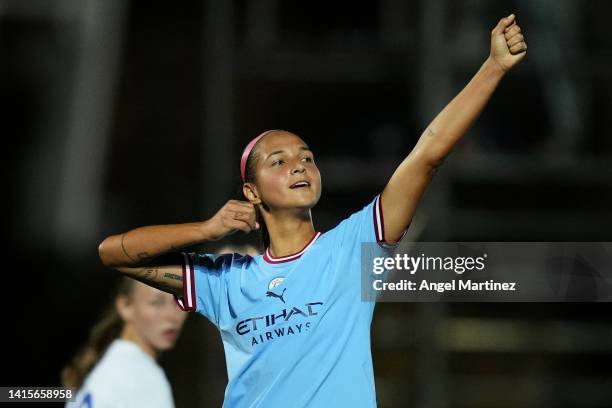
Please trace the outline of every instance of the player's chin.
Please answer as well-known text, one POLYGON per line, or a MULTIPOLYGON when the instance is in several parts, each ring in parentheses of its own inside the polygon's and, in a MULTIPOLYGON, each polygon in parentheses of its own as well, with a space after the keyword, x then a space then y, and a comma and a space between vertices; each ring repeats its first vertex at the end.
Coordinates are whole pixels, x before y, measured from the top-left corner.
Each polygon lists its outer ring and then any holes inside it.
POLYGON ((155 343, 155 347, 160 351, 165 351, 170 349, 174 347, 178 338, 178 331, 174 330, 167 330, 159 335, 155 343))
POLYGON ((171 339, 164 337, 157 339, 155 346, 158 352, 163 352, 167 351, 171 349, 175 346, 176 342, 176 339, 171 339))
POLYGON ((304 189, 292 195, 289 199, 290 202, 289 207, 302 208, 309 209, 313 207, 318 203, 320 196, 320 192, 315 189, 310 188, 308 189, 304 189))

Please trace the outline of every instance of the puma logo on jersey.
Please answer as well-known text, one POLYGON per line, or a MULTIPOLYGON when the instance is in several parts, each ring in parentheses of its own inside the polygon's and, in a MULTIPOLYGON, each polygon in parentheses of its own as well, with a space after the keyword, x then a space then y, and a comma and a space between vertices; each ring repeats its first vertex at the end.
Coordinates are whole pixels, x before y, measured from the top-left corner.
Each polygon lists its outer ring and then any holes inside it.
POLYGON ((283 297, 286 289, 285 287, 280 295, 279 295, 271 291, 267 291, 266 294, 267 297, 272 297, 280 299, 284 304, 285 302, 283 297))

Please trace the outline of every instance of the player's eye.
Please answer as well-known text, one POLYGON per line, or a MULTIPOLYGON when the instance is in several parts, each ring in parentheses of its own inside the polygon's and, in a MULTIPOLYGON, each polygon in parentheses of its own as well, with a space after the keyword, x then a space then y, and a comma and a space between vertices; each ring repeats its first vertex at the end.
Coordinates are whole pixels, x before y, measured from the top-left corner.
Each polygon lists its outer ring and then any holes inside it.
POLYGON ((272 164, 274 166, 280 165, 285 163, 284 160, 280 159, 273 161, 272 164))
POLYGON ((313 162, 313 158, 308 156, 307 156, 303 158, 302 161, 309 162, 313 162))

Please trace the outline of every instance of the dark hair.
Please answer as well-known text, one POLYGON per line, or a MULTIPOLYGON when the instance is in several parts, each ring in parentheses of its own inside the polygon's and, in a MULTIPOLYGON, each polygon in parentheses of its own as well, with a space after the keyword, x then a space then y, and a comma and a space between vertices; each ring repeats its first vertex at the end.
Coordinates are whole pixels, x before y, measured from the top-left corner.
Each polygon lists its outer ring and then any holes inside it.
POLYGON ((111 343, 120 336, 124 323, 117 311, 115 304, 116 298, 120 296, 130 296, 133 291, 135 281, 131 278, 121 277, 116 288, 111 304, 108 305, 101 317, 93 327, 90 332, 89 337, 85 345, 78 351, 67 365, 63 369, 61 373, 61 379, 63 386, 78 389, 83 385, 84 381, 87 376, 102 357, 111 343))
MULTIPOLYGON (((248 157, 246 162, 245 171, 245 182, 254 183, 255 181, 255 169, 256 163, 259 157, 259 152, 255 149, 258 147, 256 143, 248 157)), ((264 252, 268 248, 270 244, 270 240, 268 231, 263 217, 259 208, 260 207, 255 206, 256 211, 257 221, 260 226, 260 239, 263 246, 264 252)))

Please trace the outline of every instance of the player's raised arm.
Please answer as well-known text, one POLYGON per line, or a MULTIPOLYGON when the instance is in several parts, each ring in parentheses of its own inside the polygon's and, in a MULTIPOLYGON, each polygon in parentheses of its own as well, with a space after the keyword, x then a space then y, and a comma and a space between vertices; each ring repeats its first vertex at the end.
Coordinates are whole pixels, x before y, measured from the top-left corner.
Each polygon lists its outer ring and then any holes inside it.
POLYGON ((425 189, 429 183, 436 169, 442 162, 454 146, 468 130, 486 105, 503 76, 525 57, 527 48, 524 37, 513 14, 500 20, 491 33, 491 48, 490 55, 476 74, 468 84, 437 116, 424 131, 413 150, 398 167, 382 193, 381 203, 383 208, 385 237, 390 242, 397 241, 409 224, 425 189))
POLYGON ((128 276, 154 287, 173 294, 181 294, 183 276, 181 262, 181 256, 177 251, 182 248, 204 242, 217 240, 239 230, 246 232, 259 228, 253 205, 247 202, 230 200, 208 221, 170 225, 147 226, 135 229, 122 234, 109 236, 99 245, 99 255, 104 265, 115 269, 128 276))

